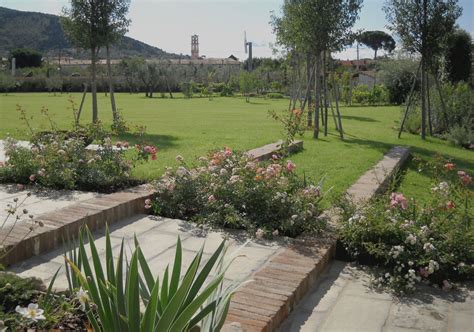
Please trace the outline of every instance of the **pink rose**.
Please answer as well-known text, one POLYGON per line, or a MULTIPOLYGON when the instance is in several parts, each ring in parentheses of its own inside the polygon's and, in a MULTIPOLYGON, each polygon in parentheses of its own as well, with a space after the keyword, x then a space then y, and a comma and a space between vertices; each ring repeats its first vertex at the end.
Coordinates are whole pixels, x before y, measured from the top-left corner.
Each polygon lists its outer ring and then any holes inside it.
POLYGON ((123 147, 122 146, 122 142, 121 141, 117 141, 116 143, 116 147, 119 148, 123 147))
POLYGON ((290 172, 292 172, 296 167, 296 165, 290 160, 287 161, 286 169, 290 172))
POLYGON ((126 141, 122 143, 124 148, 129 148, 129 142, 126 141))
POLYGON ((30 182, 34 182, 36 179, 36 175, 35 174, 31 174, 29 177, 30 182))
POLYGON ((259 228, 256 232, 255 235, 257 239, 262 239, 264 235, 264 231, 263 230, 259 228))
POLYGON ((429 273, 427 269, 425 268, 420 268, 419 271, 419 275, 423 278, 427 278, 429 275, 429 273))
POLYGON ((455 169, 456 165, 453 163, 446 163, 444 166, 445 169, 450 171, 455 169))
POLYGON ((233 153, 231 149, 227 147, 225 147, 224 153, 226 157, 228 157, 232 156, 233 153))
POLYGON ((448 201, 446 205, 447 209, 451 209, 455 208, 455 206, 454 202, 450 201, 448 201))
POLYGON ((403 194, 399 193, 392 193, 390 197, 390 204, 391 208, 400 207, 404 210, 406 210, 408 207, 408 203, 406 199, 403 194))
POLYGON ((208 202, 212 202, 211 203, 216 201, 216 197, 215 199, 214 195, 210 195, 208 198, 208 202))

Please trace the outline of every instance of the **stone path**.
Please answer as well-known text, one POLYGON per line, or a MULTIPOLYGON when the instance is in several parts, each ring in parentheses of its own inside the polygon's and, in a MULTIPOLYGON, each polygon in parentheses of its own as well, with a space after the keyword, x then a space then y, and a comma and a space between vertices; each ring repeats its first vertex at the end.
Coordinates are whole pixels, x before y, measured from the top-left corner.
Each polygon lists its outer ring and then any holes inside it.
MULTIPOLYGON (((21 210, 25 209, 36 217, 44 213, 55 211, 74 204, 83 201, 96 197, 100 197, 101 195, 97 193, 76 191, 43 189, 31 186, 26 186, 25 189, 21 189, 16 185, 4 184, 0 184, 0 222, 3 222, 7 215, 6 208, 9 203, 14 205, 14 199, 17 198, 19 202, 24 201, 21 207, 21 210), (31 193, 31 197, 27 197, 27 193, 31 193)), ((6 226, 14 221, 11 216, 5 225, 6 226)))
POLYGON ((444 292, 433 287, 423 286, 414 296, 399 299, 384 291, 377 292, 370 285, 370 273, 357 265, 334 260, 329 269, 321 279, 320 283, 310 291, 281 327, 278 331, 283 332, 350 331, 362 331, 366 332, 377 331, 453 331, 466 332, 474 330, 474 283, 462 286, 458 291, 444 292))
MULTIPOLYGON (((246 245, 239 251, 239 255, 230 267, 226 275, 226 281, 247 279, 250 275, 281 249, 284 244, 284 238, 280 242, 252 241, 246 243, 247 239, 244 232, 232 232, 206 231, 184 221, 141 215, 137 215, 123 220, 111 226, 111 235, 113 251, 118 254, 121 238, 125 238, 127 248, 133 248, 133 237, 136 233, 141 247, 153 273, 162 276, 166 265, 172 265, 175 252, 175 248, 178 235, 181 237, 183 250, 183 265, 185 270, 198 250, 205 242, 204 257, 206 261, 215 249, 219 246, 223 238, 228 237, 229 248, 228 253, 230 254, 243 245, 246 245)), ((47 284, 57 269, 62 267, 54 287, 59 290, 67 288, 67 283, 64 270, 63 248, 59 248, 49 253, 34 257, 12 266, 9 270, 17 273, 21 276, 28 277, 34 276, 40 278, 47 284)), ((104 229, 95 232, 96 242, 100 255, 104 260, 105 254, 105 244, 104 229)))

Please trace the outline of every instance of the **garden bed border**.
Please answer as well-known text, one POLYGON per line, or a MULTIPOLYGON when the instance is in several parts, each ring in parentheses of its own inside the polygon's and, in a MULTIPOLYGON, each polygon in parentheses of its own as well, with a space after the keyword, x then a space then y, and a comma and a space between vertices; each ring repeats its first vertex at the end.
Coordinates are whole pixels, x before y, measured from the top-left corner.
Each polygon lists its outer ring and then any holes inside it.
MULTIPOLYGON (((232 298, 230 308, 223 331, 232 332, 244 331, 249 332, 263 332, 276 331, 301 299, 318 281, 323 272, 327 269, 336 252, 337 238, 334 231, 331 230, 318 239, 311 238, 303 235, 296 239, 295 243, 279 252, 271 258, 257 271, 250 277, 253 281, 240 288, 232 298)), ((390 182, 409 157, 409 147, 396 146, 387 152, 379 162, 358 179, 347 191, 347 196, 360 206, 375 196, 386 190, 390 182)), ((335 209, 330 209, 323 212, 323 216, 329 221, 330 230, 340 216, 335 209)))
MULTIPOLYGON (((247 283, 233 296, 224 331, 275 331, 312 286, 317 283, 319 278, 328 266, 335 253, 337 239, 334 232, 330 231, 323 236, 316 239, 304 236, 297 238, 292 245, 282 250, 273 256, 258 270, 251 277, 254 282, 247 283)), ((80 202, 59 210, 40 215, 37 219, 45 224, 31 232, 26 224, 18 224, 7 241, 6 249, 12 248, 0 263, 10 265, 50 251, 58 247, 68 238, 76 234, 81 226, 87 225, 92 231, 136 214, 145 213, 144 200, 153 196, 154 192, 150 185, 142 185, 133 188, 80 202)), ((409 148, 397 146, 386 153, 380 161, 363 175, 346 192, 357 204, 363 204, 376 195, 384 191, 396 173, 409 157, 409 148)), ((267 159, 281 148, 281 141, 247 152, 250 156, 257 160, 267 159)), ((323 216, 329 220, 331 226, 338 218, 338 212, 332 209, 324 212, 323 216)), ((295 141, 290 146, 291 151, 302 149, 303 141, 295 141)))

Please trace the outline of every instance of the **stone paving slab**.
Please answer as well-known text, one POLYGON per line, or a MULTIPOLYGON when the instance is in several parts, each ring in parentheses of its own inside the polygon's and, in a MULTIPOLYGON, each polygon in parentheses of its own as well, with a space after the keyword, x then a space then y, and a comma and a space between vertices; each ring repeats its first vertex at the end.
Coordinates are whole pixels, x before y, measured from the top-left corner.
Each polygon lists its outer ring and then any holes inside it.
POLYGON ((321 279, 319 284, 310 291, 278 331, 283 332, 350 331, 378 332, 387 331, 455 331, 464 332, 473 331, 474 323, 474 283, 462 285, 459 290, 447 292, 428 286, 423 286, 412 296, 405 298, 398 298, 386 291, 374 289, 371 285, 371 274, 368 270, 353 263, 348 263, 340 261, 334 261, 321 279))
MULTIPOLYGON (((177 237, 181 236, 183 251, 183 271, 188 267, 197 251, 205 244, 204 263, 225 237, 229 243, 229 254, 240 248, 239 255, 229 269, 226 275, 226 281, 244 281, 277 253, 287 242, 283 238, 279 241, 261 241, 257 242, 253 240, 247 243, 247 237, 245 232, 231 232, 204 230, 184 221, 162 218, 158 218, 145 215, 138 215, 118 222, 110 227, 112 245, 114 254, 118 255, 122 237, 124 237, 127 254, 131 253, 130 249, 134 247, 134 234, 136 234, 141 247, 153 273, 161 277, 168 264, 172 266, 175 252, 177 237)), ((40 277, 47 285, 57 269, 61 269, 54 287, 58 290, 67 289, 67 280, 65 275, 63 254, 65 247, 60 247, 49 253, 26 260, 10 267, 9 270, 23 277, 40 277)), ((94 233, 97 248, 102 260, 105 260, 105 232, 102 228, 94 233)))
MULTIPOLYGON (((273 154, 281 149, 283 141, 279 140, 277 142, 265 145, 261 147, 247 151, 247 155, 251 158, 259 161, 269 159, 271 158, 273 154)), ((288 149, 292 152, 298 151, 303 149, 303 140, 294 140, 290 145, 288 149)))
POLYGON ((394 175, 403 165, 409 156, 409 147, 397 146, 386 153, 383 158, 378 163, 359 178, 347 191, 347 193, 352 200, 361 205, 371 199, 374 195, 379 194, 386 190, 394 175))
MULTIPOLYGON (((5 210, 8 204, 14 204, 14 198, 24 202, 21 207, 22 210, 27 209, 29 213, 38 216, 45 213, 59 210, 77 203, 101 196, 101 194, 89 192, 62 190, 54 190, 44 189, 32 186, 26 186, 21 189, 17 185, 5 184, 0 184, 0 220, 3 221, 7 214, 5 210), (26 197, 28 192, 32 195, 30 197, 26 197)), ((9 220, 5 226, 8 227, 14 220, 9 220)))

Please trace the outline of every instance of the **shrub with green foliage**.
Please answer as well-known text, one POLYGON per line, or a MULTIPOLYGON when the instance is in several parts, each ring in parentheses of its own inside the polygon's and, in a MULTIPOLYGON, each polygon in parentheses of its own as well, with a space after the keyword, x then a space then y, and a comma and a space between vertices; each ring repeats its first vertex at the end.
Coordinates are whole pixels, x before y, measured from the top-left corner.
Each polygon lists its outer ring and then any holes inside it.
MULTIPOLYGON (((387 88, 388 92, 389 102, 392 104, 400 104, 404 103, 410 91, 418 65, 418 62, 410 59, 401 59, 397 60, 390 59, 380 62, 381 67, 379 74, 382 84, 387 88)), ((416 90, 419 91, 419 82, 417 79, 416 90)))
POLYGON ((266 94, 266 98, 273 99, 280 99, 284 98, 283 94, 282 93, 274 92, 270 92, 266 94))
POLYGON ((372 105, 376 105, 387 104, 389 101, 389 94, 387 89, 382 85, 376 85, 371 89, 366 85, 358 85, 353 89, 352 94, 352 104, 372 105))
POLYGON ((17 82, 15 80, 11 75, 0 72, 0 92, 2 92, 6 94, 9 92, 13 91, 16 87, 17 86, 17 82))
POLYGON ((97 151, 87 149, 82 138, 66 138, 60 133, 55 133, 40 142, 34 140, 31 147, 23 147, 18 145, 14 139, 6 139, 5 152, 8 159, 0 169, 0 181, 9 183, 34 184, 50 188, 61 189, 71 189, 88 190, 104 192, 110 192, 139 183, 130 176, 133 162, 145 160, 156 155, 156 148, 148 146, 133 148, 134 155, 126 157, 125 153, 129 143, 120 143, 119 149, 115 149, 109 137, 99 142, 99 147, 97 151))
POLYGON ((392 193, 390 197, 384 197, 371 202, 357 211, 352 205, 342 204, 344 216, 339 228, 340 238, 349 254, 363 263, 376 264, 383 268, 383 274, 376 280, 383 285, 388 285, 398 291, 413 291, 417 282, 436 284, 446 289, 452 288, 452 281, 474 278, 474 231, 472 202, 474 197, 469 187, 472 181, 471 176, 462 170, 458 170, 455 164, 437 159, 435 162, 419 167, 426 167, 433 175, 433 186, 431 190, 432 200, 424 206, 416 202, 416 198, 408 199, 401 193, 392 193))
POLYGON ((33 67, 40 67, 42 63, 42 54, 36 50, 23 48, 17 48, 10 51, 9 57, 10 67, 13 58, 15 58, 16 68, 33 67))
POLYGON ((199 158, 197 165, 188 165, 180 156, 176 157, 180 165, 177 169, 170 169, 157 181, 155 186, 157 193, 154 199, 145 203, 152 213, 168 217, 189 220, 197 223, 230 228, 245 229, 254 233, 259 237, 266 235, 280 235, 296 236, 303 232, 317 232, 325 226, 319 216, 320 212, 319 203, 322 197, 321 185, 309 185, 294 173, 295 166, 293 162, 274 156, 274 160, 267 162, 258 162, 241 153, 235 153, 227 148, 220 151, 212 152, 206 157, 199 158))
MULTIPOLYGON (((430 105, 433 134, 446 138, 454 144, 458 146, 469 147, 472 143, 474 134, 473 130, 474 126, 474 92, 467 83, 460 82, 455 84, 447 83, 441 85, 441 92, 442 100, 436 86, 432 86, 430 90, 430 97, 431 103, 430 105)), ((419 94, 415 92, 410 108, 405 125, 404 129, 411 133, 419 133, 421 130, 421 120, 420 101, 419 94)), ((403 107, 401 116, 404 117, 405 109, 403 107)))

